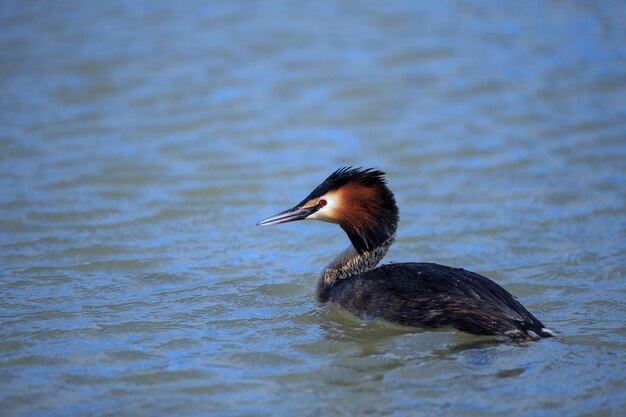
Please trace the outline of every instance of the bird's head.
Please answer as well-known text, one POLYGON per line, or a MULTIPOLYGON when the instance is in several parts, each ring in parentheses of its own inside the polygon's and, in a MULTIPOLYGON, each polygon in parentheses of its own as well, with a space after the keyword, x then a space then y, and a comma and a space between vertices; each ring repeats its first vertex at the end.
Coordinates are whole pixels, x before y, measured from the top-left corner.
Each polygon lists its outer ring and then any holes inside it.
POLYGON ((279 224, 299 220, 319 220, 338 224, 347 234, 356 250, 360 253, 373 250, 395 234, 399 217, 398 210, 393 193, 388 188, 382 170, 343 167, 334 172, 297 205, 257 223, 257 225, 266 226, 279 224))

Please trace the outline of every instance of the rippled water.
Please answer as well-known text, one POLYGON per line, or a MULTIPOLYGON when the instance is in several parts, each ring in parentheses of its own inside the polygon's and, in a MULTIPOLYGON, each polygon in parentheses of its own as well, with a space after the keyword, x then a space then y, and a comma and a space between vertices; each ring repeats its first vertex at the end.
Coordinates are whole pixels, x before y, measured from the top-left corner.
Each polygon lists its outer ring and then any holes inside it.
POLYGON ((280 2, 44 2, 3 1, 0 5, 0 282, 0 415, 410 415, 503 416, 621 415, 626 404, 626 308, 624 303, 626 262, 626 9, 623 2, 280 2), (546 324, 560 333, 558 338, 523 344, 502 343, 453 331, 420 331, 362 322, 313 302, 317 273, 348 241, 336 226, 311 222, 256 229, 255 221, 295 204, 339 165, 375 166, 384 169, 401 208, 400 232, 387 261, 422 260, 465 267, 490 276, 519 297, 546 324))

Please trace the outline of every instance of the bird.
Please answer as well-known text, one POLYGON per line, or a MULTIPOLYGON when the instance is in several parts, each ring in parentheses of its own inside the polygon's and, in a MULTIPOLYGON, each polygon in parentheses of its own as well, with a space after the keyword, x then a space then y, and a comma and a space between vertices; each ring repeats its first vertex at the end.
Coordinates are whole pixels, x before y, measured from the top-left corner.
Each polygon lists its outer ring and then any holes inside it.
POLYGON ((531 313, 512 295, 501 286, 485 276, 460 268, 424 262, 391 263, 376 267, 385 255, 395 239, 399 217, 399 212, 394 195, 388 186, 385 173, 377 169, 349 166, 338 168, 297 205, 258 222, 258 226, 268 226, 301 220, 316 220, 338 224, 348 236, 351 244, 323 269, 317 284, 316 298, 319 303, 338 305, 360 320, 381 320, 399 325, 427 329, 450 328, 477 335, 499 336, 508 340, 534 341, 556 335, 531 313))

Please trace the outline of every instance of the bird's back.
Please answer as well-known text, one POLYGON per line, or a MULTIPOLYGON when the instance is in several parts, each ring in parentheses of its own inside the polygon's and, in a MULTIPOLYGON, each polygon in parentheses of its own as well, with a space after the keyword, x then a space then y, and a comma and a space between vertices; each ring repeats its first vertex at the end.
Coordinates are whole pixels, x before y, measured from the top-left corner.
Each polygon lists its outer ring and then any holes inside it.
POLYGON ((329 292, 329 300, 340 305, 360 318, 381 319, 403 325, 424 327, 428 328, 451 327, 477 334, 501 334, 512 338, 533 339, 554 335, 514 297, 498 284, 483 276, 463 269, 450 267, 432 263, 398 263, 385 265, 340 281, 329 292))

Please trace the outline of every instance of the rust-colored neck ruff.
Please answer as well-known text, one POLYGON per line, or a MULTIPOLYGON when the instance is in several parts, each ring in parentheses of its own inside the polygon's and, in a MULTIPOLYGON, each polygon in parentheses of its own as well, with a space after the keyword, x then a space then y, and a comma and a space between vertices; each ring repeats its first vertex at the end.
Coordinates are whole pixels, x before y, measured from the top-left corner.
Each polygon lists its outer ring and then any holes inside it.
POLYGON ((378 170, 346 167, 338 169, 319 185, 300 203, 297 207, 312 207, 320 204, 321 199, 329 205, 317 206, 319 210, 307 218, 330 222, 338 224, 345 231, 357 253, 362 254, 373 251, 384 243, 387 239, 395 234, 399 218, 398 210, 393 193, 387 187, 383 172, 378 170))
POLYGON ((355 249, 360 254, 373 251, 380 246, 391 236, 395 236, 398 220, 398 210, 393 195, 384 184, 377 184, 373 186, 366 186, 356 183, 352 183, 345 186, 339 190, 341 204, 336 211, 337 222, 346 233, 355 249))

